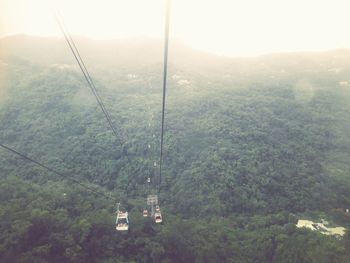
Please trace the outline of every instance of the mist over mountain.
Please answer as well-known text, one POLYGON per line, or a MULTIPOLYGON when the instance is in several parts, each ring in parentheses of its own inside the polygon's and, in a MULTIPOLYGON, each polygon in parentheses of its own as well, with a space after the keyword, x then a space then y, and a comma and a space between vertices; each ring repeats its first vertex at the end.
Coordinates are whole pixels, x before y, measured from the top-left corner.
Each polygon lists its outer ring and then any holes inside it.
POLYGON ((277 54, 246 58, 221 57, 191 49, 178 42, 171 42, 170 48, 164 153, 164 176, 159 196, 164 220, 163 225, 155 225, 152 219, 141 217, 147 194, 155 192, 159 173, 153 162, 158 162, 162 95, 163 43, 155 39, 101 40, 73 37, 122 141, 122 146, 116 139, 80 71, 64 39, 35 37, 20 35, 0 39, 0 142, 113 198, 113 200, 92 193, 66 179, 49 172, 4 150, 0 150, 0 261, 5 262, 349 262, 350 236, 348 231, 343 235, 325 235, 325 230, 297 228, 298 219, 329 221, 329 227, 350 227, 350 218, 346 209, 350 209, 350 50, 277 54), (115 231, 115 200, 120 200, 130 214, 130 232, 124 235, 115 231), (148 177, 152 178, 151 187, 146 182, 148 177))

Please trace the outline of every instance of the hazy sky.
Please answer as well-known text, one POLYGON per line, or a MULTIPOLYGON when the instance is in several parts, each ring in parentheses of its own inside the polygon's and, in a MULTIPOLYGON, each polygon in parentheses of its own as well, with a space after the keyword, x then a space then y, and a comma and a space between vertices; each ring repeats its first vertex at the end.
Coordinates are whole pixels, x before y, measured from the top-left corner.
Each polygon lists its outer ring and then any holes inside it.
MULTIPOLYGON (((200 49, 219 54, 236 56, 252 55, 273 52, 308 50, 320 50, 338 48, 350 48, 350 0, 172 0, 171 37, 179 39, 191 46, 200 49)), ((117 38, 145 36, 150 37, 163 37, 165 0, 59 0, 57 6, 63 16, 68 27, 72 34, 84 35, 95 38, 117 38)), ((52 14, 49 0, 0 0, 0 36, 18 33, 40 35, 61 35, 52 14)))

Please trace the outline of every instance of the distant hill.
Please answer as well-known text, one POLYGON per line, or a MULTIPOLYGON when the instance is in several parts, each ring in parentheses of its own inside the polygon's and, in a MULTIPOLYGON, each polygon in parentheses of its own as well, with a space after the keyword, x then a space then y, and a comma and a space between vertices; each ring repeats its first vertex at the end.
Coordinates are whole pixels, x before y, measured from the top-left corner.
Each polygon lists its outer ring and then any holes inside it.
MULTIPOLYGON (((245 73, 268 70, 274 70, 281 69, 286 71, 290 70, 305 71, 336 70, 336 68, 348 68, 350 55, 350 50, 346 49, 333 50, 325 52, 304 52, 272 54, 264 55, 251 58, 233 58, 218 56, 192 49, 184 45, 177 41, 170 42, 170 63, 184 67, 192 67, 209 68, 213 70, 218 67, 222 70, 229 71, 232 75, 232 70, 245 73)), ((162 62, 163 50, 163 41, 158 39, 138 38, 107 40, 95 40, 83 37, 79 37, 73 36, 79 49, 86 60, 91 62, 100 66, 133 66, 133 67, 157 64, 162 62)), ((74 63, 72 56, 64 38, 42 37, 37 37, 25 35, 15 35, 0 39, 0 56, 3 61, 12 56, 24 58, 34 63, 38 63, 44 65, 55 63, 74 63)))

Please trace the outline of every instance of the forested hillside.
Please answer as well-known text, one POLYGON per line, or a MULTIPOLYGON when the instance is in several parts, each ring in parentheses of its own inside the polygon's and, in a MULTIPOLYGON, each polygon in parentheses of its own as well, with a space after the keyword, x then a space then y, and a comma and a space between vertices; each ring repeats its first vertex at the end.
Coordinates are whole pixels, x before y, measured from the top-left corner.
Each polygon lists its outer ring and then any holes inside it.
POLYGON ((0 142, 105 195, 96 195, 69 180, 47 171, 0 148, 0 262, 318 262, 350 262, 350 232, 343 237, 327 236, 315 231, 296 228, 297 219, 306 216, 323 217, 335 224, 350 228, 350 216, 344 212, 350 205, 350 50, 340 50, 318 53, 275 54, 252 58, 234 59, 203 54, 174 42, 170 47, 169 84, 167 98, 164 171, 160 198, 164 221, 163 225, 155 225, 151 219, 141 217, 148 191, 146 179, 151 176, 153 185, 158 179, 157 167, 152 166, 158 161, 162 90, 162 45, 155 40, 99 41, 77 38, 77 44, 121 139, 122 146, 114 136, 63 39, 18 36, 0 39, 0 142), (114 213, 117 205, 114 200, 120 200, 130 213, 130 231, 126 234, 116 233, 114 213))

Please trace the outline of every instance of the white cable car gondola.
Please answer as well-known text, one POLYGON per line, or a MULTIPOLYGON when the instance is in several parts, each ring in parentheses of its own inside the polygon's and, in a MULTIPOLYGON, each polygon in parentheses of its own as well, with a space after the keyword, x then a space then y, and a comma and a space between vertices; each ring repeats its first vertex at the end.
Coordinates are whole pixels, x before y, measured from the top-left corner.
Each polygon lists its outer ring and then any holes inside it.
POLYGON ((162 217, 160 212, 155 212, 154 219, 155 217, 155 223, 162 223, 162 217))
POLYGON ((155 211, 154 217, 155 221, 155 223, 162 223, 162 217, 159 206, 157 204, 155 211))
POLYGON ((119 205, 121 204, 118 204, 117 212, 116 225, 116 230, 119 231, 128 231, 129 227, 128 212, 123 212, 119 210, 119 205))
POLYGON ((117 216, 116 223, 116 230, 119 231, 126 231, 130 228, 129 227, 128 212, 121 212, 119 211, 117 216))
POLYGON ((143 211, 143 217, 148 217, 148 211, 149 210, 145 209, 143 211))

